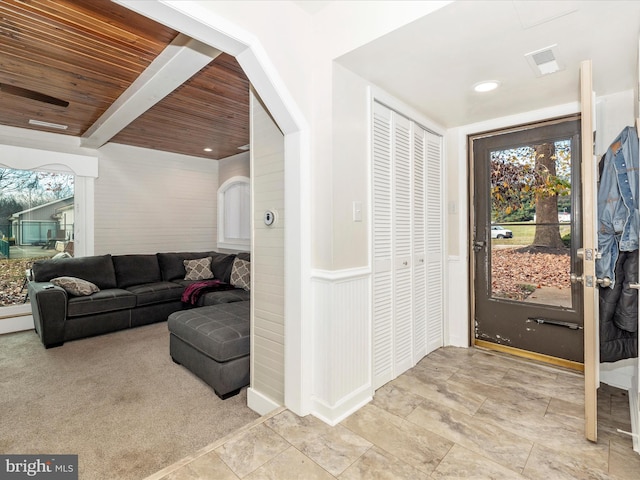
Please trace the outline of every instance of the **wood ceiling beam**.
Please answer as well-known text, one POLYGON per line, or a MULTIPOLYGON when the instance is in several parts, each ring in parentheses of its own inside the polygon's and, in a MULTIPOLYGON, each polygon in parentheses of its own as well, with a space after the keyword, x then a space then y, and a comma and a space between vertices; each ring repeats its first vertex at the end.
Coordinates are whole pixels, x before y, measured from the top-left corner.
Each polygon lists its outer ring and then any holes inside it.
POLYGON ((97 149, 106 143, 134 120, 172 92, 223 52, 184 35, 179 34, 174 40, 149 66, 130 86, 81 137, 81 146, 97 149))

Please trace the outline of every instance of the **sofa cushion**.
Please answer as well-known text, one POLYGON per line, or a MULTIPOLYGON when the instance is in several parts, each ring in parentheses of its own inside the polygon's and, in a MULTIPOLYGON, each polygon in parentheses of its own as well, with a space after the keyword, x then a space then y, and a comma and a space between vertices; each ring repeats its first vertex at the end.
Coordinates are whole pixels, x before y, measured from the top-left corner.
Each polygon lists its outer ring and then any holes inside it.
POLYGON ((250 351, 250 302, 237 302, 235 303, 203 307, 172 313, 168 318, 168 328, 171 333, 201 352, 220 363, 248 355, 250 351))
POLYGON ((52 279, 51 278, 51 283, 64 289, 69 294, 76 296, 83 296, 90 295, 99 291, 100 289, 94 284, 85 280, 74 277, 57 277, 52 279))
POLYGON ((179 252, 159 253, 157 254, 162 276, 162 280, 167 281, 183 280, 186 275, 186 270, 184 264, 184 260, 190 260, 202 258, 210 256, 212 259, 211 269, 215 278, 229 284, 230 275, 233 262, 236 257, 236 254, 225 254, 212 251, 210 252, 179 252))
POLYGON ((160 282, 162 279, 157 256, 153 254, 148 255, 144 254, 135 254, 133 255, 121 255, 113 256, 113 261, 117 284, 118 288, 125 289, 130 286, 148 283, 160 282))
POLYGON ((250 289, 250 262, 243 260, 237 257, 234 261, 231 273, 230 283, 237 288, 241 288, 247 291, 251 290, 250 289))
POLYGON ((113 288, 114 289, 103 289, 98 292, 88 296, 76 297, 70 297, 68 301, 67 314, 68 317, 76 317, 96 314, 119 310, 135 308, 136 302, 136 296, 132 293, 126 290, 113 288))
POLYGON ((184 287, 176 283, 170 282, 156 282, 154 283, 150 283, 132 286, 128 287, 127 290, 135 295, 137 299, 136 305, 141 306, 180 300, 184 287))
POLYGON ((198 299, 197 304, 199 306, 205 306, 245 301, 250 300, 250 292, 242 289, 235 288, 232 290, 207 292, 198 299))
POLYGON ((165 281, 171 281, 185 278, 186 272, 184 264, 184 260, 190 260, 211 256, 210 252, 170 252, 168 253, 157 253, 158 262, 161 270, 162 280, 165 281))
POLYGON ((102 290, 116 288, 116 277, 111 255, 108 254, 100 256, 95 256, 68 258, 50 259, 38 260, 33 263, 32 268, 34 281, 39 282, 47 282, 54 278, 64 276, 80 278, 93 283, 102 290))
POLYGON ((211 264, 212 258, 211 256, 203 258, 183 261, 186 273, 184 279, 187 280, 205 280, 214 278, 214 274, 211 270, 211 264))
POLYGON ((212 256, 212 268, 215 278, 220 280, 226 283, 230 283, 230 277, 232 268, 236 255, 234 254, 226 254, 213 252, 215 253, 212 256))

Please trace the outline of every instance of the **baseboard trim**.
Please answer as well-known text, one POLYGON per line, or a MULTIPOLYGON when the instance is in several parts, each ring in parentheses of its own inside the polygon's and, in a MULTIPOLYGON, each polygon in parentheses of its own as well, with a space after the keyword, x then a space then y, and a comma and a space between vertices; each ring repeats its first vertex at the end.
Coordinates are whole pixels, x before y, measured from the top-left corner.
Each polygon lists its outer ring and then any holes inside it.
POLYGON ((247 403, 248 407, 256 412, 260 415, 266 415, 279 408, 282 406, 274 401, 270 398, 262 394, 254 389, 249 387, 247 391, 247 403))
POLYGON ((334 405, 330 405, 318 399, 315 400, 315 404, 311 414, 331 426, 336 425, 372 400, 371 389, 371 385, 366 385, 344 398, 334 405))
POLYGON ((625 390, 631 390, 634 376, 637 368, 637 358, 632 358, 630 359, 626 359, 615 362, 601 363, 599 370, 599 382, 625 390))
POLYGON ((510 354, 516 356, 549 364, 577 371, 584 372, 584 365, 581 363, 551 356, 534 352, 531 352, 513 347, 497 344, 494 343, 476 339, 474 341, 474 345, 486 349, 510 354))
POLYGON ((640 454, 640 403, 639 405, 640 397, 638 381, 639 382, 637 375, 632 382, 632 387, 629 391, 629 397, 630 413, 632 429, 633 449, 636 453, 640 454))
POLYGON ((0 320, 0 334, 4 334, 17 332, 21 331, 32 330, 34 329, 34 322, 33 317, 30 313, 26 315, 18 316, 14 317, 2 318, 0 320))

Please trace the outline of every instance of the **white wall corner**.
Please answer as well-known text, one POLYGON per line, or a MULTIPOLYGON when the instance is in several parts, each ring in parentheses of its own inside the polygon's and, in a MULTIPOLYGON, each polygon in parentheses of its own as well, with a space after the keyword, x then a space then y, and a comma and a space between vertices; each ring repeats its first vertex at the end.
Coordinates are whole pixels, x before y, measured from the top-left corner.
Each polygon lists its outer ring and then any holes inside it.
POLYGON ((354 392, 337 404, 331 405, 327 404, 321 400, 315 399, 312 415, 331 426, 335 426, 368 403, 373 399, 370 385, 366 385, 354 392))
POLYGON ((248 407, 260 415, 266 415, 277 409, 282 406, 270 398, 257 391, 250 387, 247 391, 247 403, 248 407))

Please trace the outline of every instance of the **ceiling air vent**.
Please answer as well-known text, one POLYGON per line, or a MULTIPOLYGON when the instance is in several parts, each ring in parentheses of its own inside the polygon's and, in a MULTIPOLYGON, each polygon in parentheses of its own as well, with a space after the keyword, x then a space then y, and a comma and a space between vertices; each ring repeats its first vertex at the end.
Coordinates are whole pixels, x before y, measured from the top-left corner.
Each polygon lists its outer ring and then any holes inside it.
POLYGON ((565 68, 558 62, 556 53, 557 45, 554 45, 547 47, 525 54, 525 57, 537 77, 554 73, 562 70, 565 68))

